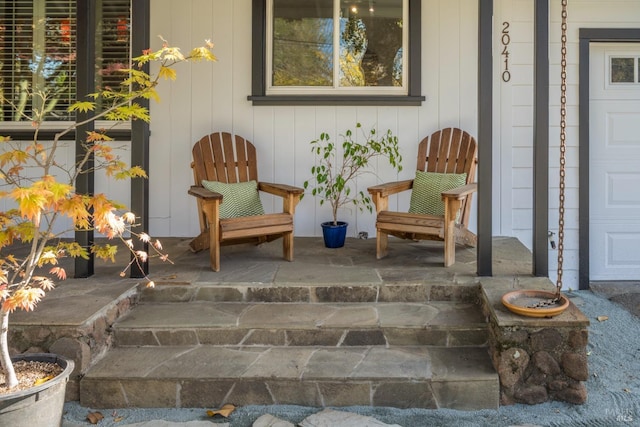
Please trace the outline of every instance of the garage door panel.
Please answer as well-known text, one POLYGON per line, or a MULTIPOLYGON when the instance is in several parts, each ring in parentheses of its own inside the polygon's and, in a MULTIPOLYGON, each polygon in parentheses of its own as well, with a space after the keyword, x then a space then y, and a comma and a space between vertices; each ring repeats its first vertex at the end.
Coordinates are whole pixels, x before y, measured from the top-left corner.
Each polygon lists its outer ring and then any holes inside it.
POLYGON ((609 135, 606 141, 609 149, 630 149, 634 150, 640 147, 640 112, 624 112, 619 110, 614 112, 609 112, 607 116, 608 126, 607 130, 609 135))
POLYGON ((608 247, 607 252, 608 256, 606 261, 607 263, 607 267, 626 268, 636 268, 640 263, 640 253, 637 249, 640 242, 640 231, 635 233, 625 232, 621 233, 609 232, 606 235, 606 243, 608 247))
POLYGON ((633 57, 638 55, 638 44, 632 43, 617 44, 609 43, 599 43, 596 45, 592 45, 592 49, 590 73, 590 100, 609 99, 623 99, 636 100, 640 99, 640 86, 631 84, 615 84, 610 82, 610 76, 609 61, 610 57, 633 57))
POLYGON ((639 166, 635 164, 628 163, 623 165, 618 166, 619 171, 615 172, 609 172, 600 165, 595 164, 591 166, 597 170, 591 174, 592 180, 591 186, 593 193, 601 195, 596 198, 590 198, 590 216, 594 219, 603 219, 603 217, 608 217, 614 220, 622 217, 622 219, 635 217, 640 218, 640 171, 637 170, 639 166))
POLYGON ((601 136, 596 139, 592 137, 592 142, 590 146, 591 159, 598 160, 606 159, 611 160, 626 159, 637 154, 640 149, 640 113, 637 102, 592 102, 591 108, 592 126, 598 127, 603 126, 602 130, 597 132, 601 136), (598 121, 601 123, 592 123, 598 121))
POLYGON ((640 223, 634 224, 615 224, 607 223, 601 224, 593 221, 590 228, 591 266, 591 280, 629 280, 634 277, 640 277, 640 230, 640 223))
POLYGON ((607 207, 612 208, 621 209, 625 211, 620 213, 626 216, 629 209, 640 209, 640 172, 630 173, 624 173, 616 172, 614 173, 608 173, 606 178, 607 186, 607 190, 605 200, 607 207))

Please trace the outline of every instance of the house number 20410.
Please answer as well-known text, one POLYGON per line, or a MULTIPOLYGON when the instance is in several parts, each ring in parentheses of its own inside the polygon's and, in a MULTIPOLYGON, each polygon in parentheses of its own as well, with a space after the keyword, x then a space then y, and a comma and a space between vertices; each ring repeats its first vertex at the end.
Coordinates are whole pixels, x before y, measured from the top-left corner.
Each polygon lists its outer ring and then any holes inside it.
POLYGON ((511 74, 509 70, 509 56, 510 56, 508 48, 510 43, 510 38, 509 29, 510 25, 509 22, 503 22, 502 24, 503 26, 501 40, 502 46, 503 44, 503 49, 501 54, 504 58, 504 70, 502 73, 502 80, 505 82, 509 82, 511 78, 511 74))

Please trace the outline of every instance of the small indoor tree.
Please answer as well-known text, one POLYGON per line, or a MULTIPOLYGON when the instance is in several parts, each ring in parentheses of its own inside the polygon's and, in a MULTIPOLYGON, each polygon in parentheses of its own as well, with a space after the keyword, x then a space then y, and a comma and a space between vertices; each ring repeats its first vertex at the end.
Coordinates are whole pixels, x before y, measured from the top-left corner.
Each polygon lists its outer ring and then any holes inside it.
MULTIPOLYGON (((162 48, 156 51, 149 50, 133 60, 133 66, 122 70, 123 80, 120 88, 106 88, 92 95, 86 100, 79 100, 69 107, 70 112, 96 111, 90 118, 70 124, 50 141, 40 141, 40 131, 55 94, 25 86, 19 98, 31 98, 34 107, 32 112, 25 110, 23 102, 15 102, 0 94, 2 102, 11 106, 15 116, 32 123, 33 134, 29 141, 14 141, 7 137, 0 137, 0 196, 10 208, 0 212, 0 310, 1 320, 0 343, 0 361, 4 369, 6 386, 11 390, 18 382, 10 357, 8 339, 9 315, 16 309, 31 311, 54 285, 54 279, 65 279, 66 273, 59 263, 60 259, 67 256, 88 258, 92 252, 98 259, 113 260, 118 246, 108 243, 85 248, 75 242, 62 239, 64 232, 55 232, 55 225, 64 217, 69 217, 73 230, 95 230, 110 239, 120 240, 133 255, 130 262, 122 271, 121 276, 134 264, 144 262, 150 254, 134 250, 133 237, 149 243, 150 237, 145 233, 135 233, 132 227, 136 220, 135 214, 128 212, 118 203, 101 194, 80 194, 75 189, 77 177, 88 170, 104 170, 107 177, 115 179, 146 178, 146 172, 138 166, 130 167, 115 155, 109 143, 111 139, 104 130, 87 132, 83 153, 77 153, 75 164, 66 165, 61 153, 65 136, 88 123, 99 119, 117 121, 139 120, 150 121, 149 112, 136 101, 140 99, 158 99, 156 88, 161 79, 175 80, 176 76, 174 65, 187 61, 215 61, 211 43, 194 49, 187 55, 182 54, 179 48, 169 46, 164 39, 162 48), (155 76, 142 71, 142 65, 154 61, 160 66, 155 76), (26 249, 26 255, 21 256, 13 252, 14 244, 26 249), (96 105, 101 105, 102 109, 97 112, 96 105)), ((156 240, 152 244, 154 255, 166 262, 169 258, 162 250, 160 242, 156 240)), ((147 286, 153 286, 153 282, 147 277, 147 286)))

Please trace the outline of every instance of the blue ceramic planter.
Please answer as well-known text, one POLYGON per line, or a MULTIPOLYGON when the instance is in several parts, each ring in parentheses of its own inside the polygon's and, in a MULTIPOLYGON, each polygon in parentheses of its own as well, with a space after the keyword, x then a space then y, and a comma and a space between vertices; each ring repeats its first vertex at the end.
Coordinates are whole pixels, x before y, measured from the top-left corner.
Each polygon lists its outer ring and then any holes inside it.
POLYGON ((324 241, 326 248, 339 248, 344 246, 346 234, 348 223, 339 221, 334 225, 332 221, 328 222, 325 222, 321 224, 323 232, 324 241))

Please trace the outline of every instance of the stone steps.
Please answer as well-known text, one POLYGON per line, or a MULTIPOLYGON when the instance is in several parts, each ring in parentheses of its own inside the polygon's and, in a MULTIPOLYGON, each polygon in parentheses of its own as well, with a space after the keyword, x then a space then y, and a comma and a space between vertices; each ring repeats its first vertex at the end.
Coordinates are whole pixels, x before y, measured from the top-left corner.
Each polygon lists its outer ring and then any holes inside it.
POLYGON ((258 282, 249 283, 211 282, 183 282, 179 284, 158 279, 154 288, 140 287, 140 299, 141 303, 162 302, 294 302, 317 303, 348 302, 415 302, 436 301, 479 302, 480 288, 477 281, 465 279, 455 280, 455 275, 439 277, 435 273, 428 280, 418 279, 405 282, 399 281, 399 273, 379 272, 385 280, 372 280, 364 274, 371 275, 371 271, 366 269, 350 269, 342 273, 339 267, 324 267, 331 272, 346 276, 350 274, 363 280, 355 283, 356 278, 348 277, 338 280, 319 282, 316 277, 310 273, 309 283, 303 282, 304 276, 295 280, 291 278, 278 284, 258 282))
POLYGON ((218 407, 225 403, 242 404, 291 404, 309 406, 350 406, 354 405, 460 409, 469 410, 499 407, 499 381, 487 351, 488 328, 477 301, 478 285, 421 284, 336 286, 312 285, 272 286, 257 284, 209 284, 160 286, 141 292, 140 304, 113 325, 114 347, 86 373, 80 384, 81 404, 93 408, 125 407, 218 407))
POLYGON ((81 405, 95 408, 140 407, 191 407, 214 408, 224 403, 232 403, 239 406, 253 404, 263 405, 286 404, 310 406, 388 406, 404 408, 447 408, 470 410, 498 407, 499 381, 484 347, 453 348, 418 346, 298 347, 243 347, 235 348, 206 345, 189 346, 133 347, 114 348, 82 378, 80 386, 81 405))
POLYGON ((166 346, 189 345, 250 346, 321 346, 342 347, 368 345, 397 346, 427 345, 434 346, 478 346, 487 344, 487 326, 478 306, 470 303, 437 301, 426 303, 260 303, 208 302, 197 301, 186 303, 143 303, 113 326, 116 346, 166 346))

